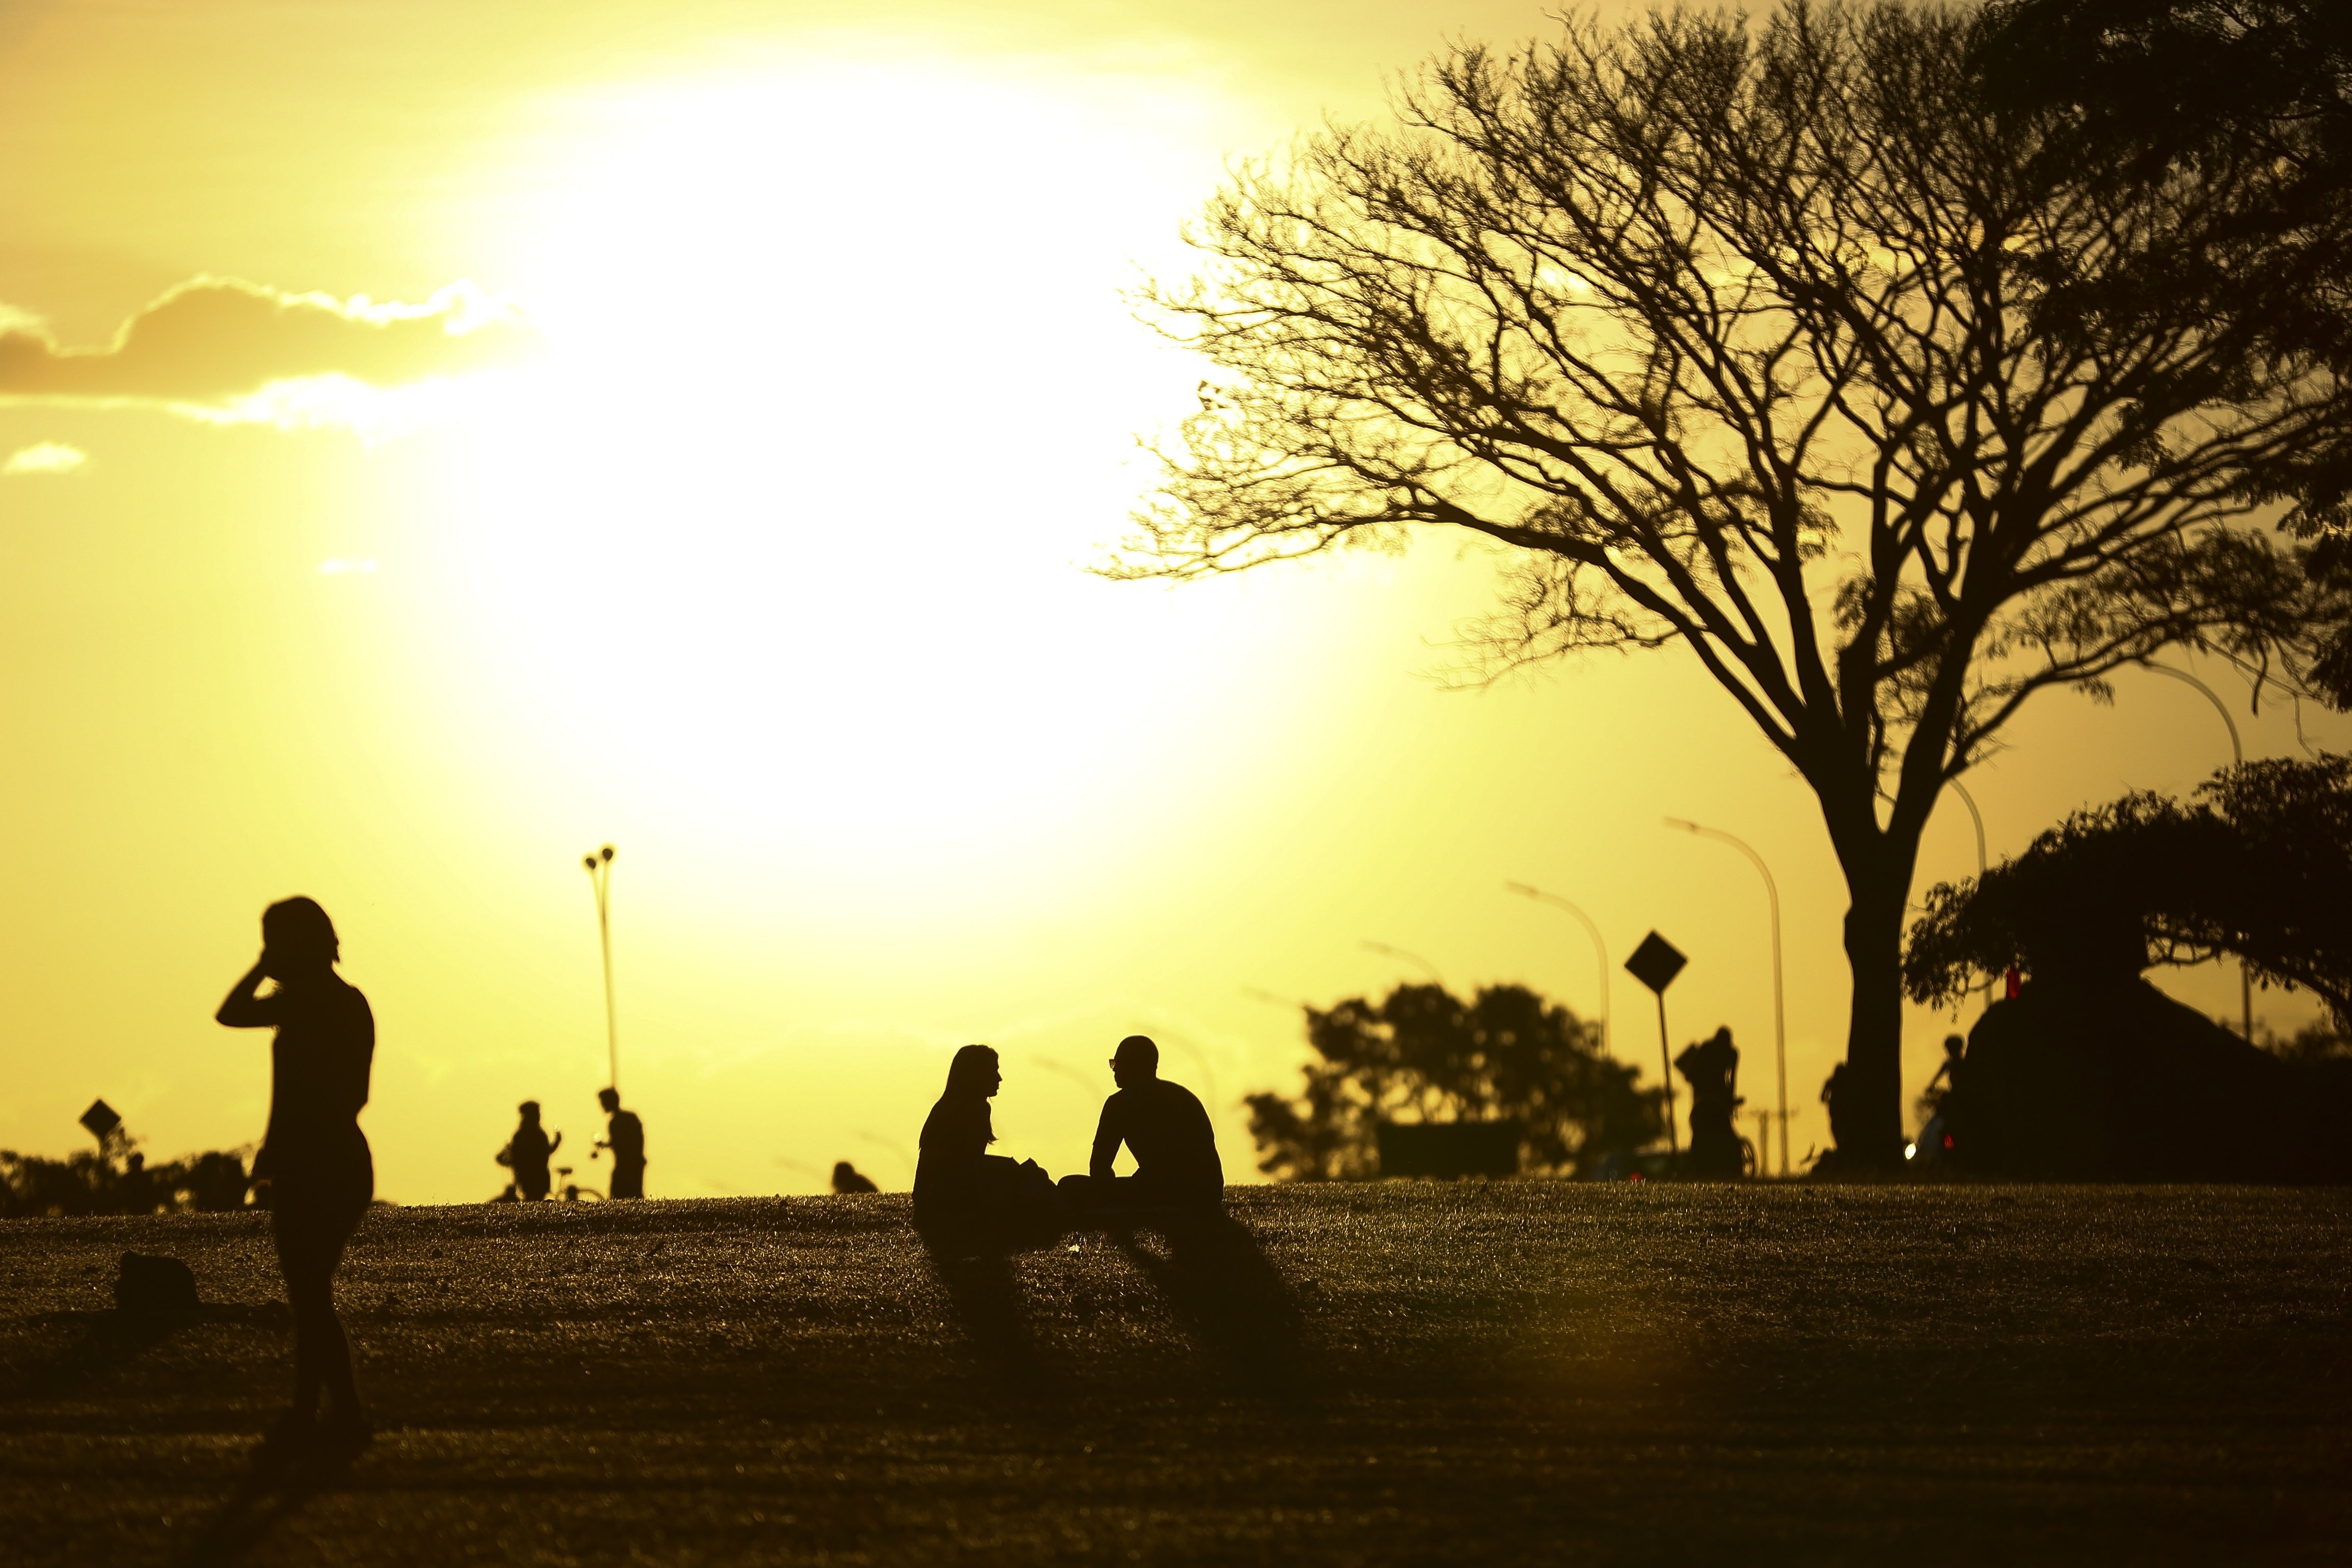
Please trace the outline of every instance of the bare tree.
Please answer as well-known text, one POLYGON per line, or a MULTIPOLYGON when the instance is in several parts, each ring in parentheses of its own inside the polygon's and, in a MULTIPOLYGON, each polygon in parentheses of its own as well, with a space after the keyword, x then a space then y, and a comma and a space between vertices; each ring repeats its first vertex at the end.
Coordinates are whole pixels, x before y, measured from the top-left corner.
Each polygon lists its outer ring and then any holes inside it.
POLYGON ((1685 647, 1814 789, 1852 900, 1843 930, 1853 981, 1847 1064, 1832 1134, 1855 1165, 1891 1163, 1900 1150, 1901 926, 1921 833, 1943 784, 1982 757, 2023 702, 2051 686, 2089 687, 2172 644, 2217 649, 2260 666, 2301 638, 2311 607, 2292 563, 2272 542, 2280 505, 2263 476, 2340 436, 2348 401, 2330 368, 2181 293, 2102 287, 2159 258, 2214 279, 2309 258, 2228 221, 2268 163, 2218 156, 2151 183, 2095 178, 2077 160, 2042 157, 2047 116, 1987 106, 1970 89, 1971 16, 1895 4, 1851 9, 1789 4, 1756 30, 1735 16, 1671 13, 1616 30, 1571 20, 1559 39, 1505 54, 1458 47, 1400 92, 1394 126, 1328 131, 1280 166, 1247 169, 1213 203, 1192 238, 1213 258, 1201 279, 1151 299, 1215 370, 1116 575, 1187 578, 1433 528, 1485 536, 1512 562, 1511 592, 1479 639, 1496 668, 1592 647, 1685 647))

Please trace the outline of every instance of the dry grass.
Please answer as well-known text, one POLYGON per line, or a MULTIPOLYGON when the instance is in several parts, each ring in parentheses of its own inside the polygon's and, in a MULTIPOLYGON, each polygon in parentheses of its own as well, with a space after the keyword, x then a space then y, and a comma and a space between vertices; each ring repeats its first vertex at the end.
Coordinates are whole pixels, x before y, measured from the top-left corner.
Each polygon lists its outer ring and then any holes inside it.
POLYGON ((117 1254, 130 1247, 188 1259, 207 1301, 257 1303, 276 1292, 266 1237, 256 1216, 0 1223, 0 1559, 9 1563, 662 1563, 984 1560, 1862 1563, 2347 1562, 2352 1548, 2352 1192, 2245 1190, 1390 1185, 1238 1192, 1232 1234, 1083 1239, 999 1266, 935 1263, 908 1227, 902 1196, 385 1211, 371 1217, 346 1267, 342 1294, 381 1435, 348 1474, 284 1494, 240 1490, 248 1447, 286 1385, 288 1345, 270 1324, 235 1311, 135 1330, 103 1310, 117 1254))

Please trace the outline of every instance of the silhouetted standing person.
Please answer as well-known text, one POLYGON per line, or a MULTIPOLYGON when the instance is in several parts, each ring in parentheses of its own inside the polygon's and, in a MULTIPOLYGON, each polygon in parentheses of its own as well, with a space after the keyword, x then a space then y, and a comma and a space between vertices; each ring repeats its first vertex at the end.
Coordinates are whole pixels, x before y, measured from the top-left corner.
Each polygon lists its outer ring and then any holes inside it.
POLYGON ((831 1190, 836 1194, 845 1194, 876 1193, 879 1190, 873 1180, 856 1170, 850 1162, 844 1160, 836 1163, 831 1176, 831 1190))
POLYGON ((348 1340, 333 1307, 332 1280, 341 1255, 373 1197, 373 1155, 355 1119, 367 1100, 375 1030, 364 995, 335 973, 340 944, 327 912, 310 898, 294 898, 269 906, 262 918, 264 950, 256 964, 233 988, 215 1016, 229 1027, 273 1027, 271 1110, 254 1179, 267 1182, 274 1237, 297 1334, 294 1404, 266 1437, 268 1447, 288 1453, 313 1441, 331 1452, 354 1452, 367 1442, 370 1431, 355 1387, 348 1340), (258 993, 263 980, 275 982, 271 993, 258 993))
POLYGON ((614 1162, 610 1194, 613 1199, 642 1199, 644 1195, 645 1137, 641 1120, 633 1112, 622 1109, 617 1089, 608 1087, 599 1092, 599 1102, 608 1116, 607 1137, 597 1145, 609 1150, 614 1162))
POLYGON ((497 1158, 512 1171, 518 1197, 522 1201, 540 1202, 548 1198, 552 1183, 549 1162, 562 1140, 559 1131, 551 1141, 541 1125, 540 1102, 529 1100, 518 1105, 520 1121, 517 1131, 497 1158))
POLYGON ((1088 1176, 1066 1178, 1062 1188, 1066 1198, 1093 1208, 1154 1206, 1210 1207, 1222 1202, 1223 1183, 1210 1118, 1199 1100, 1183 1087, 1158 1078, 1159 1049, 1149 1037, 1130 1036, 1121 1041, 1109 1063, 1118 1089, 1105 1102, 1091 1152, 1088 1176), (1122 1143, 1133 1152, 1139 1169, 1133 1177, 1115 1177, 1114 1163, 1122 1143))
POLYGON ((133 1151, 127 1158, 120 1186, 121 1212, 131 1215, 152 1215, 159 1205, 154 1175, 146 1170, 144 1154, 133 1151))
POLYGON ((1704 1179, 1737 1179, 1744 1174, 1744 1161, 1734 1121, 1741 1099, 1735 1093, 1738 1055, 1727 1028, 1720 1028, 1706 1042, 1687 1047, 1675 1059, 1675 1067, 1691 1087, 1689 1159, 1691 1173, 1704 1179))

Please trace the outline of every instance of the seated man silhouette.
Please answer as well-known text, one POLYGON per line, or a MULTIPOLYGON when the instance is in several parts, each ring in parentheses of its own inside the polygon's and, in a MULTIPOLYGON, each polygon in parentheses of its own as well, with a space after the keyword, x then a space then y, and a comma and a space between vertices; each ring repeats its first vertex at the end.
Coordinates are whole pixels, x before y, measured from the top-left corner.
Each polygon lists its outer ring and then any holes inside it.
POLYGON ((858 1172, 848 1160, 837 1161, 831 1174, 831 1191, 840 1194, 877 1194, 878 1187, 872 1179, 858 1172))
POLYGON ((614 1200, 644 1198, 645 1136, 641 1120, 633 1112, 622 1109, 617 1089, 609 1087, 599 1091, 599 1102, 608 1116, 607 1138, 597 1142, 596 1147, 611 1151, 614 1164, 609 1196, 614 1200))
POLYGON ((1118 1089, 1105 1103, 1092 1149, 1088 1175, 1066 1177, 1061 1184, 1066 1201, 1090 1210, 1214 1207, 1222 1203, 1223 1177, 1210 1119, 1199 1100, 1186 1089, 1160 1078, 1157 1043, 1140 1035, 1122 1039, 1109 1063, 1118 1089), (1139 1169, 1131 1177, 1116 1177, 1113 1165, 1122 1143, 1133 1153, 1139 1169))

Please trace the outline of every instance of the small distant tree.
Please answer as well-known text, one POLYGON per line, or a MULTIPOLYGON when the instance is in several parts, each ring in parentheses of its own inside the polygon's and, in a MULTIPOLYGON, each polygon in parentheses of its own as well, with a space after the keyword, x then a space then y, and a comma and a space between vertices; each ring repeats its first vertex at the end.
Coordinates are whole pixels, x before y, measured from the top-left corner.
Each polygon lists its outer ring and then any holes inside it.
POLYGON ((2318 204, 2290 228, 2245 223, 2287 176, 2259 144, 2224 139, 2144 180, 2084 153, 2073 107, 1994 102, 1980 89, 1977 15, 1927 5, 1786 3, 1763 21, 1674 10, 1616 29, 1574 18, 1558 40, 1505 52, 1459 46, 1401 91, 1393 127, 1337 129, 1304 143, 1287 165, 1247 171, 1211 205, 1194 237, 1213 259, 1202 279, 1150 297, 1213 371, 1119 573, 1191 578, 1433 530, 1493 542, 1514 573, 1505 607, 1473 641, 1492 671, 1580 649, 1686 648, 1814 792, 1848 890, 1849 1028, 1832 1134, 1850 1170, 1900 1164, 1903 932, 1922 832, 1946 784, 1986 755, 2022 705, 2052 687, 2102 692, 2110 675, 2175 646, 2213 650, 2272 669, 2326 619, 2274 524, 2307 520, 2305 475, 2340 449, 2352 403, 2336 355, 2275 332, 2257 310, 2216 309, 2237 281, 2274 300, 2325 285, 2352 241, 2352 211, 2318 204))
POLYGON ((1521 985, 1483 987, 1466 1003, 1434 984, 1399 986, 1380 1003, 1352 997, 1326 1011, 1306 1009, 1307 1037, 1318 1058, 1307 1065, 1303 1090, 1296 1100, 1268 1092, 1246 1097, 1262 1170, 1286 1180, 1360 1180, 1377 1174, 1376 1128, 1381 1121, 1514 1121, 1522 1130, 1521 1168, 1536 1173, 1587 1173, 1608 1152, 1640 1146, 1664 1131, 1658 1097, 1637 1087, 1638 1071, 1606 1056, 1597 1028, 1521 985))
POLYGON ((2316 760, 2280 759, 2221 771, 2186 802, 2140 792, 2073 816, 1976 880, 1931 888, 1925 914, 1912 927, 1906 960, 1906 984, 1916 1000, 1936 1005, 1956 1001, 1975 981, 2015 963, 2032 968, 2091 946, 2111 945, 2157 964, 2189 964, 2224 954, 2236 956, 2262 983, 2311 989, 2327 1002, 2341 1029, 2352 1015, 2352 758, 2325 754, 2316 760))
POLYGON ((133 1172, 128 1163, 134 1141, 119 1134, 106 1142, 103 1152, 79 1152, 60 1161, 0 1149, 0 1216, 71 1216, 134 1213, 235 1210, 248 1205, 251 1183, 246 1170, 250 1149, 205 1152, 133 1172))
POLYGON ((2264 1027, 2261 1032, 2264 1048, 2297 1066, 2316 1067, 2336 1070, 2352 1069, 2352 1034, 2347 1034, 2343 1025, 2330 1018, 2308 1023, 2291 1036, 2281 1037, 2264 1027))

